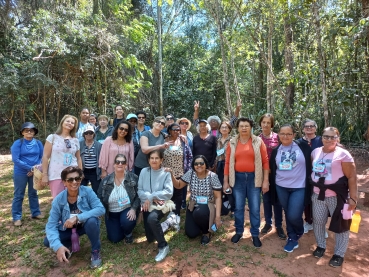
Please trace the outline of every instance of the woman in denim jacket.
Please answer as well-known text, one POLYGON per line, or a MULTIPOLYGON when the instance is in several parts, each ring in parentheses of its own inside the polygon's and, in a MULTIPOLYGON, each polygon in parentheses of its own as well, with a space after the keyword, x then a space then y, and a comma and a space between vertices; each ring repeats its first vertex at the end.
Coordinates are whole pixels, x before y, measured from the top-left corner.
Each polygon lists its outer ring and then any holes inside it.
POLYGON ((98 195, 106 210, 105 221, 108 239, 113 243, 117 243, 125 238, 125 242, 129 244, 133 243, 132 231, 136 225, 136 216, 140 206, 140 201, 137 192, 138 177, 133 173, 127 170, 127 160, 126 156, 122 154, 118 154, 115 158, 114 171, 102 180, 98 191, 98 195))
POLYGON ((75 228, 79 236, 87 234, 91 244, 91 267, 93 268, 101 266, 101 262, 100 250, 101 246, 100 237, 100 221, 98 217, 104 214, 105 210, 101 202, 91 188, 84 186, 80 186, 83 175, 81 168, 71 166, 64 169, 61 173, 61 178, 66 188, 56 196, 53 200, 49 218, 46 227, 46 237, 44 240, 44 245, 51 248, 56 252, 57 258, 60 262, 67 262, 71 254, 71 243, 72 228, 75 228))

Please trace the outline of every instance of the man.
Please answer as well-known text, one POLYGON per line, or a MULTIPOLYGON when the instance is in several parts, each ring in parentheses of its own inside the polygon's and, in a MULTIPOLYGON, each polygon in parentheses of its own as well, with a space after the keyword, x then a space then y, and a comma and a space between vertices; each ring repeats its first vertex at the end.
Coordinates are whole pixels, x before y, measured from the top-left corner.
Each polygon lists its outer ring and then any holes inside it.
MULTIPOLYGON (((215 115, 211 115, 207 120, 207 121, 210 125, 211 129, 209 133, 210 134, 214 135, 215 137, 220 138, 221 134, 218 129, 221 123, 221 119, 217 116, 215 115)), ((239 115, 242 105, 240 100, 238 100, 236 108, 234 114, 229 121, 231 126, 233 127, 239 116, 239 115)), ((194 117, 193 115, 194 124, 196 128, 199 123, 199 101, 194 101, 194 117)))
POLYGON ((96 127, 88 122, 90 115, 88 108, 83 108, 81 111, 80 115, 80 119, 77 134, 76 132, 76 136, 80 142, 81 141, 85 140, 84 139, 83 137, 84 129, 89 125, 94 127, 96 127))

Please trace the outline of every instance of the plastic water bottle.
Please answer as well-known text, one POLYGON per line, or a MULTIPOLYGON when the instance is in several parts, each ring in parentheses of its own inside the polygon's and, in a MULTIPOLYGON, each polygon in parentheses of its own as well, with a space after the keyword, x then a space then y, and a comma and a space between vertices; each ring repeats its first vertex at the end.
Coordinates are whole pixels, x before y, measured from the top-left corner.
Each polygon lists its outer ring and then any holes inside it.
POLYGON ((350 231, 356 233, 358 233, 359 229, 359 226, 361 219, 360 211, 358 210, 357 209, 352 217, 352 222, 350 227, 350 231))
POLYGON ((72 248, 72 252, 77 252, 81 249, 80 248, 79 236, 75 227, 74 229, 73 227, 71 236, 72 248))

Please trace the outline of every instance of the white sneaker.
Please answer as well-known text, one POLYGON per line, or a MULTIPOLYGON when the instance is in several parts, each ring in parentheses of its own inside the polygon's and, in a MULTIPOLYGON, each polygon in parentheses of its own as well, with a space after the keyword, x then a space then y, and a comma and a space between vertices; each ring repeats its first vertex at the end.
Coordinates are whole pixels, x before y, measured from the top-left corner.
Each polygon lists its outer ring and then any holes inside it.
POLYGON ((177 233, 180 229, 180 220, 181 220, 180 216, 176 215, 176 217, 175 221, 172 225, 172 227, 177 233))
POLYGON ((306 222, 304 224, 304 233, 307 233, 311 230, 313 230, 313 224, 310 224, 306 222))
POLYGON ((174 212, 170 212, 167 217, 167 219, 163 222, 161 224, 162 229, 164 233, 171 227, 175 225, 176 223, 176 214, 175 216, 174 212))
POLYGON ((159 262, 165 259, 165 258, 169 252, 169 245, 168 245, 163 248, 159 249, 159 252, 155 258, 155 261, 158 262, 159 262))

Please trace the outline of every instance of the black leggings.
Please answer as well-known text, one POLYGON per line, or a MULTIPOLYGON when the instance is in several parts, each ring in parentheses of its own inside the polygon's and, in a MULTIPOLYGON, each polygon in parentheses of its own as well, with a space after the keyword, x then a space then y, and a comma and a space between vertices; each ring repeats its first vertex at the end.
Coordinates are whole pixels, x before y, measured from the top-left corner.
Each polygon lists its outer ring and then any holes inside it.
POLYGON ((177 215, 180 215, 182 200, 182 189, 178 189, 174 188, 173 195, 171 199, 175 204, 176 209, 175 207, 174 213, 177 215))
POLYGON ((194 208, 193 212, 191 212, 187 207, 186 211, 185 230, 186 235, 190 238, 194 238, 200 235, 201 234, 205 234, 209 233, 208 228, 209 230, 209 221, 210 211, 208 205, 204 204, 199 204, 198 206, 194 208))

